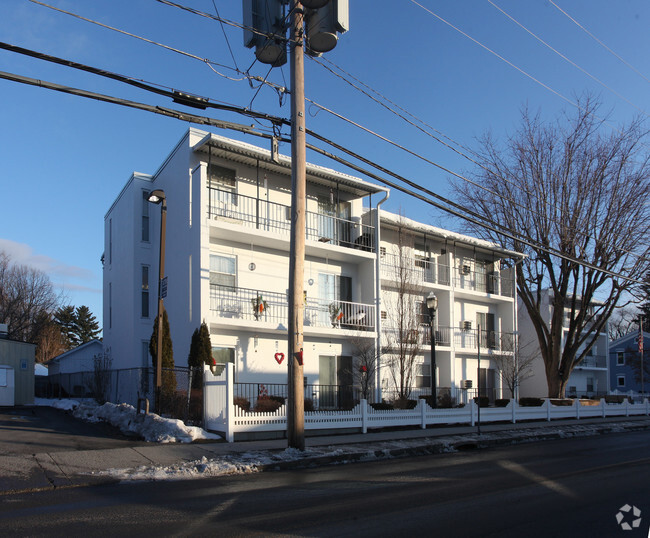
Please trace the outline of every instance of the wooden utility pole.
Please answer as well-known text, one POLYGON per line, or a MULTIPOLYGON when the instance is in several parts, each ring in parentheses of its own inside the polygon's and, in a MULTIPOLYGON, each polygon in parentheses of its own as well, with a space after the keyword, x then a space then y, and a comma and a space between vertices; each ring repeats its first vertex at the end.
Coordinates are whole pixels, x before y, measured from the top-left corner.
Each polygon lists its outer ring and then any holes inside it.
POLYGON ((291 21, 289 42, 290 52, 291 98, 291 121, 292 213, 289 276, 288 378, 287 427, 288 447, 301 450, 305 449, 304 432, 304 389, 303 366, 303 323, 304 303, 303 298, 304 274, 306 190, 306 149, 305 126, 303 23, 304 16, 302 4, 296 0, 291 0, 291 21))

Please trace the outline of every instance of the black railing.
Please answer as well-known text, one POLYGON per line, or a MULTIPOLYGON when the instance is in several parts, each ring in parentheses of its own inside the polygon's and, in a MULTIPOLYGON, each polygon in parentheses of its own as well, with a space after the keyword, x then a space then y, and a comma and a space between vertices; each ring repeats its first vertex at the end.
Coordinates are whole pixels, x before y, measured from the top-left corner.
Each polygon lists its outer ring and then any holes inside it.
MULTIPOLYGON (((235 220, 256 229, 286 234, 290 234, 291 224, 291 206, 238 194, 231 191, 213 188, 209 188, 209 205, 208 214, 209 218, 218 217, 235 220)), ((307 239, 370 252, 375 252, 374 237, 374 227, 351 220, 325 214, 306 211, 306 235, 307 239)))
MULTIPOLYGON (((358 387, 349 385, 334 385, 306 384, 304 388, 305 410, 309 411, 328 410, 350 410, 362 400, 362 393, 358 387)), ((234 390, 235 402, 243 409, 252 411, 265 408, 260 404, 260 400, 273 400, 281 404, 285 403, 288 396, 288 384, 262 383, 234 383, 234 390)))

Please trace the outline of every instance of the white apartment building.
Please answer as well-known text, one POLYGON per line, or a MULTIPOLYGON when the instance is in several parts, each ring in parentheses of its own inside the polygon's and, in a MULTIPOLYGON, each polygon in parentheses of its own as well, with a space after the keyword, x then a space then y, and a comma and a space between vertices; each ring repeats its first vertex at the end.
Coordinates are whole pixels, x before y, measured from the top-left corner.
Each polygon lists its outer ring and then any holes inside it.
MULTIPOLYGON (((176 366, 186 366, 192 333, 205 320, 209 328, 216 361, 233 363, 238 383, 286 384, 287 378, 287 336, 291 185, 290 158, 280 155, 274 159, 268 150, 191 128, 154 175, 133 174, 105 216, 104 289, 104 342, 116 369, 151 367, 148 345, 156 315, 161 207, 146 201, 151 190, 165 190, 167 208, 165 273, 168 288, 164 303, 169 319, 176 366)), ((421 302, 431 290, 438 296, 437 335, 438 386, 459 388, 461 379, 478 381, 476 324, 480 323, 489 333, 484 342, 482 386, 501 388, 489 357, 496 353, 511 353, 516 324, 514 288, 510 272, 501 268, 501 260, 518 256, 492 244, 397 217, 379 209, 388 196, 388 189, 330 169, 308 164, 304 296, 304 374, 306 387, 353 384, 353 357, 360 341, 378 343, 383 349, 384 298, 392 293, 388 262, 394 254, 399 229, 408 230, 413 242, 408 254, 420 278, 421 302), (381 214, 381 238, 377 231, 381 214)), ((426 366, 430 355, 428 346, 418 357, 418 383, 426 385, 426 366)), ((388 376, 382 360, 376 385, 389 390, 388 376)))
MULTIPOLYGON (((586 357, 576 365, 568 380, 565 397, 586 397, 599 396, 609 393, 610 389, 608 371, 609 339, 606 327, 599 333, 595 344, 587 353, 586 357)), ((525 307, 520 303, 519 310, 519 338, 521 353, 525 356, 535 357, 532 363, 532 376, 521 383, 521 396, 528 397, 548 397, 548 389, 544 363, 539 350, 539 345, 536 333, 525 307)), ((542 290, 541 313, 544 322, 550 327, 553 310, 553 297, 551 288, 542 290)), ((563 319, 563 335, 569 331, 570 307, 566 306, 563 319)), ((580 348, 575 356, 579 356, 585 348, 580 348)), ((595 303, 588 308, 597 307, 595 303)), ((565 344, 563 336, 562 348, 565 344)))
MULTIPOLYGON (((427 296, 433 293, 437 299, 437 308, 434 316, 436 367, 436 384, 439 395, 448 390, 458 404, 476 394, 480 377, 481 394, 491 399, 511 396, 502 383, 494 357, 498 355, 513 359, 516 324, 515 288, 512 269, 501 265, 504 259, 520 258, 520 254, 503 249, 491 243, 431 226, 382 210, 380 214, 381 227, 380 242, 381 322, 383 363, 390 363, 390 356, 399 346, 399 338, 405 338, 418 345, 416 364, 414 395, 430 394, 431 356, 430 318, 426 303, 427 296), (413 303, 418 321, 417 336, 410 336, 396 327, 402 314, 398 306, 398 294, 410 291, 403 286, 408 279, 408 286, 416 296, 413 303), (462 390, 471 384, 471 390, 462 390)), ((384 370, 382 378, 384 392, 391 391, 391 374, 384 370)))

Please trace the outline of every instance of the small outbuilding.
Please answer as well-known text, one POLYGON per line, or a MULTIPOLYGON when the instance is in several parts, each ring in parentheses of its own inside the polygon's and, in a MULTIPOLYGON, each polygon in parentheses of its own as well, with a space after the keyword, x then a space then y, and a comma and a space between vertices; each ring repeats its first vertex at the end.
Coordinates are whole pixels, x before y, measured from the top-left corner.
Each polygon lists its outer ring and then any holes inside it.
POLYGON ((49 381, 55 395, 62 396, 87 397, 91 391, 92 374, 94 370, 95 358, 103 353, 103 345, 100 340, 94 339, 68 351, 50 360, 48 364, 48 373, 49 381))
POLYGON ((7 339, 7 324, 0 324, 0 406, 34 405, 34 372, 36 345, 24 342, 7 339))

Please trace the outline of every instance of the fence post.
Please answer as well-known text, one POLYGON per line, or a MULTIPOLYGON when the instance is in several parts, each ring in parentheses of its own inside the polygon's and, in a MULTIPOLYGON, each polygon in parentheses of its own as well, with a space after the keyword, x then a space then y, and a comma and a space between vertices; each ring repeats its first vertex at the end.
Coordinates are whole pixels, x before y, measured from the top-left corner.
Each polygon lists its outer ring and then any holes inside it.
POLYGON ((234 365, 229 362, 226 365, 226 393, 225 395, 226 399, 224 409, 225 414, 226 438, 227 442, 234 442, 234 436, 233 426, 234 418, 233 387, 233 369, 234 365))
POLYGON ((650 415, 650 403, 647 397, 643 400, 645 401, 646 411, 646 415, 650 415))
POLYGON ((362 429, 362 433, 365 434, 367 433, 367 416, 368 412, 367 405, 368 407, 367 401, 366 399, 362 399, 360 403, 361 407, 362 429))
POLYGON ((426 403, 424 399, 419 399, 420 412, 421 418, 421 429, 426 429, 426 403))
POLYGON ((510 400, 510 403, 512 407, 512 423, 515 424, 516 422, 516 409, 518 405, 515 399, 514 398, 510 400))
POLYGON ((551 422, 551 406, 550 399, 546 399, 544 405, 546 406, 547 416, 547 421, 551 422))
POLYGON ((628 417, 629 415, 629 400, 627 397, 625 400, 625 416, 628 417))
POLYGON ((581 404, 579 398, 577 398, 575 399, 576 411, 576 418, 579 419, 580 419, 580 410, 581 404))
POLYGON ((601 398, 600 400, 600 404, 602 407, 602 416, 604 419, 607 415, 606 410, 606 406, 607 404, 604 398, 601 398))

